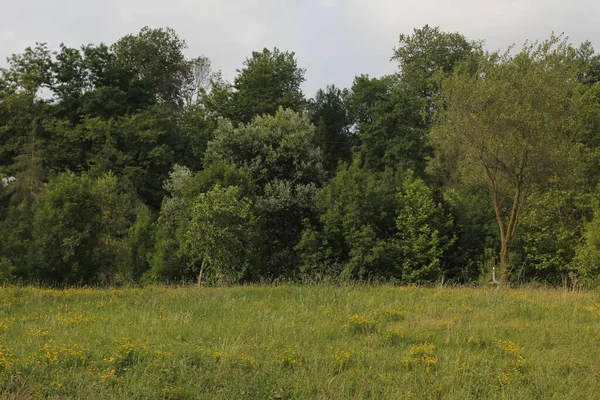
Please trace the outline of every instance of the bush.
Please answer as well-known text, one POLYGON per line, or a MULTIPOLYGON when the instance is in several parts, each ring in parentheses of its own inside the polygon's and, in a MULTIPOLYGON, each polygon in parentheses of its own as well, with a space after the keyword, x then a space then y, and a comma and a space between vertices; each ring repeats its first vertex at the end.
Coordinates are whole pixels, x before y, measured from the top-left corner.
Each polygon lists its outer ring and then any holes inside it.
POLYGON ((0 284, 3 284, 8 282, 12 280, 13 275, 14 267, 10 260, 4 257, 0 257, 0 284))

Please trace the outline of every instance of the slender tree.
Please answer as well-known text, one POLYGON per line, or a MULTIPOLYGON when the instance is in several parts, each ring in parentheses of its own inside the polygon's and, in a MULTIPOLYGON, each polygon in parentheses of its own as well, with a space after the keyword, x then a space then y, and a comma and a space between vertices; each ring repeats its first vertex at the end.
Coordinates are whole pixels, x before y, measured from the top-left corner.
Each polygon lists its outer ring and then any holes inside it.
POLYGON ((547 41, 526 45, 518 54, 512 55, 508 52, 503 55, 491 54, 482 58, 479 69, 474 74, 469 66, 464 65, 443 82, 442 93, 445 109, 431 135, 431 139, 436 148, 436 162, 453 162, 462 180, 488 186, 500 233, 500 262, 502 283, 507 284, 509 275, 509 252, 518 227, 521 213, 534 189, 547 183, 551 178, 571 173, 578 150, 573 141, 582 127, 578 117, 584 104, 584 87, 577 79, 578 70, 572 47, 562 38, 554 36, 547 41))

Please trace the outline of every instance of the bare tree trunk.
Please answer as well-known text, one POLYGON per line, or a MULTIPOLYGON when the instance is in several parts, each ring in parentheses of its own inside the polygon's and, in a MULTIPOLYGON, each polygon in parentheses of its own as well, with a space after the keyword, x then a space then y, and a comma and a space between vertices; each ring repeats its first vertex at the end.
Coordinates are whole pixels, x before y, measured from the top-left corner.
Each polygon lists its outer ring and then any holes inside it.
POLYGON ((508 280, 509 251, 510 243, 510 229, 506 229, 502 215, 495 182, 491 173, 486 169, 492 185, 491 186, 492 202, 500 233, 501 248, 500 257, 500 282, 502 286, 507 286, 508 280))
POLYGON ((204 270, 206 266, 206 258, 203 258, 200 269, 197 284, 197 286, 201 286, 202 284, 202 279, 204 270))
POLYGON ((506 224, 502 214, 501 206, 494 176, 489 169, 486 168, 486 172, 490 181, 490 186, 493 205, 500 233, 501 248, 500 257, 500 281, 501 285, 506 287, 508 285, 509 263, 509 256, 510 246, 519 222, 519 215, 522 203, 522 181, 519 182, 516 188, 510 215, 506 224))
POLYGON ((500 282, 502 286, 507 287, 508 283, 508 274, 509 260, 510 240, 503 240, 501 244, 500 261, 500 269, 501 271, 500 282))

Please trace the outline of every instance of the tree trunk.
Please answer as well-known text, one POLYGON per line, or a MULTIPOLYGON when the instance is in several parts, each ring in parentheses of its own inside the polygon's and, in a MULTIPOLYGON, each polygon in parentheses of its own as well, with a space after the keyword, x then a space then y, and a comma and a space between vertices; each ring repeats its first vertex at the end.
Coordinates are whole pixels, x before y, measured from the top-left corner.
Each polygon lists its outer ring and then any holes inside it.
POLYGON ((201 286, 202 284, 202 280, 203 274, 206 264, 206 258, 203 258, 200 269, 198 279, 197 286, 201 286))
POLYGON ((508 283, 508 276, 509 258, 510 240, 503 240, 501 244, 500 261, 500 269, 501 271, 500 282, 502 286, 507 287, 508 283))
POLYGON ((508 285, 509 253, 511 243, 516 231, 519 219, 519 215, 522 199, 522 191, 521 182, 517 185, 509 218, 506 226, 502 215, 500 202, 498 197, 498 193, 494 176, 489 169, 486 169, 490 181, 490 185, 494 210, 497 220, 500 233, 501 248, 500 257, 500 284, 505 287, 508 285))

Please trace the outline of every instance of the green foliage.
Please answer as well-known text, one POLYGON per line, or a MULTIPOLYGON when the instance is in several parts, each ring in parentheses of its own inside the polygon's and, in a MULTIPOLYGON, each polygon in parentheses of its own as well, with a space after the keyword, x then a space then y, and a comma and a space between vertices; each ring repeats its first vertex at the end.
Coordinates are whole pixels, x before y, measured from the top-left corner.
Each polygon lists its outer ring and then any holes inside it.
POLYGON ((116 273, 118 256, 121 251, 123 240, 127 234, 132 218, 130 214, 134 208, 135 200, 131 193, 122 188, 115 175, 109 174, 95 180, 86 175, 76 175, 72 173, 65 173, 57 176, 37 198, 33 204, 33 223, 31 244, 28 256, 28 277, 56 284, 92 283, 97 282, 112 282, 116 273))
POLYGON ((315 128, 307 118, 289 109, 285 110, 281 109, 273 116, 256 117, 251 123, 235 128, 229 121, 222 121, 214 133, 214 139, 210 141, 206 153, 205 166, 220 160, 231 163, 246 170, 257 186, 257 191, 261 192, 267 183, 276 179, 289 181, 296 184, 320 183, 323 178, 323 173, 320 150, 314 145, 315 128))
POLYGON ((432 192, 422 180, 408 178, 404 182, 398 197, 402 206, 396 219, 398 245, 402 268, 402 276, 404 282, 419 283, 431 282, 443 277, 443 259, 446 252, 453 244, 455 239, 452 235, 452 220, 447 214, 440 203, 434 201, 432 192))
POLYGON ((444 202, 448 207, 453 218, 456 241, 454 245, 446 256, 448 268, 443 275, 450 281, 465 283, 476 281, 482 274, 487 281, 491 273, 491 263, 496 261, 498 253, 499 233, 493 209, 489 205, 489 195, 487 188, 462 185, 448 185, 444 190, 444 202))
POLYGON ((399 46, 395 48, 392 60, 398 61, 402 82, 412 90, 416 92, 419 98, 425 100, 425 106, 424 110, 427 116, 427 120, 431 122, 432 113, 431 106, 435 97, 439 95, 440 85, 440 76, 450 75, 459 63, 481 54, 482 42, 468 40, 459 33, 451 33, 440 31, 438 27, 431 27, 426 24, 423 28, 415 29, 411 35, 401 34, 399 40, 399 46))
POLYGON ((529 206, 522 216, 521 221, 521 233, 519 241, 515 243, 515 249, 517 261, 514 265, 519 265, 522 270, 514 271, 523 275, 519 278, 523 281, 537 280, 557 285, 574 278, 572 264, 577 249, 581 244, 585 222, 592 213, 590 205, 590 196, 574 190, 559 189, 555 188, 541 193, 535 193, 529 201, 529 206))
POLYGON ((235 187, 222 188, 218 185, 211 190, 198 196, 191 205, 189 222, 182 231, 182 251, 193 265, 199 266, 198 284, 202 283, 204 276, 213 281, 234 283, 240 280, 246 270, 252 263, 252 254, 257 235, 256 224, 256 219, 252 213, 250 200, 240 196, 240 190, 235 187))
POLYGON ((33 201, 30 197, 24 196, 18 191, 14 192, 14 186, 12 183, 1 196, 3 205, 0 220, 0 257, 6 258, 14 268, 13 273, 18 277, 23 278, 27 276, 27 253, 31 243, 31 239, 33 224, 33 214, 32 207, 33 201))
POLYGON ((577 51, 577 60, 581 63, 579 77, 583 81, 591 85, 600 82, 600 55, 596 54, 592 44, 589 40, 583 41, 577 51))
POLYGON ((456 171, 464 183, 488 186, 500 232, 502 282, 508 282, 509 253, 522 210, 526 207, 526 199, 538 187, 545 187, 551 179, 561 176, 570 179, 576 174, 580 147, 574 142, 585 127, 581 119, 581 107, 590 107, 585 95, 585 87, 577 79, 578 65, 574 60, 574 51, 563 39, 553 37, 546 41, 525 46, 516 56, 509 53, 503 55, 493 54, 481 58, 478 71, 474 74, 470 64, 465 63, 444 81, 442 95, 446 107, 430 137, 436 149, 436 162, 449 165, 448 169, 456 171))
POLYGON ((359 144, 356 149, 365 167, 380 171, 389 168, 410 169, 422 177, 431 149, 428 143, 428 129, 431 125, 435 111, 435 100, 439 94, 440 78, 451 73, 456 65, 480 52, 480 43, 467 41, 463 36, 457 33, 446 33, 426 25, 421 29, 416 29, 412 35, 400 34, 400 45, 395 51, 392 59, 399 62, 401 70, 398 74, 375 79, 363 75, 356 78, 352 88, 352 109, 358 124, 359 144))
POLYGON ((10 176, 18 177, 17 184, 19 191, 32 195, 40 191, 42 180, 46 178, 46 172, 43 167, 44 160, 47 154, 44 147, 45 142, 47 139, 43 127, 44 122, 48 108, 46 104, 35 99, 34 95, 24 92, 20 92, 12 94, 7 94, 0 103, 0 171, 10 176))
POLYGON ((86 175, 78 176, 72 173, 66 173, 57 177, 36 200, 34 207, 32 245, 30 249, 30 273, 31 277, 54 283, 81 283, 94 281, 104 265, 102 250, 102 211, 101 206, 94 192, 93 180, 86 175))
POLYGON ((0 257, 0 284, 4 284, 11 281, 13 277, 13 274, 15 270, 15 268, 10 260, 5 257, 0 257))
POLYGON ((189 65, 184 58, 183 51, 186 47, 185 42, 178 37, 174 30, 167 28, 152 29, 145 27, 136 35, 127 35, 111 46, 111 50, 114 54, 114 62, 122 78, 127 79, 126 84, 135 92, 139 91, 145 95, 153 95, 155 101, 159 104, 164 104, 179 107, 182 103, 181 89, 189 71, 189 65))
POLYGON ((164 188, 168 194, 163 199, 157 223, 155 251, 150 262, 150 270, 143 276, 143 280, 148 282, 157 281, 190 279, 191 277, 186 269, 187 263, 181 251, 181 244, 177 232, 183 228, 183 223, 189 219, 189 208, 187 198, 185 194, 193 173, 186 167, 175 165, 169 175, 169 179, 164 182, 164 188))
POLYGON ((227 95, 227 90, 222 94, 218 94, 223 100, 225 104, 220 107, 221 115, 231 120, 235 124, 240 123, 248 123, 257 116, 274 115, 279 108, 290 109, 297 112, 302 111, 306 104, 300 87, 304 79, 305 70, 298 68, 294 52, 282 52, 276 48, 272 50, 265 48, 260 52, 253 52, 251 57, 245 60, 243 69, 238 71, 238 76, 235 77, 233 87, 234 91, 227 95))
POLYGON ((201 170, 203 166, 203 160, 208 142, 211 138, 216 125, 214 121, 209 118, 205 109, 197 105, 186 108, 176 116, 176 126, 177 134, 170 140, 170 144, 174 152, 174 156, 178 164, 185 165, 195 171, 201 170))
POLYGON ((341 274, 347 278, 394 279, 404 282, 428 283, 441 278, 445 253, 453 242, 450 230, 452 222, 440 205, 433 200, 432 193, 422 181, 405 174, 389 170, 379 173, 363 169, 354 163, 340 167, 335 178, 317 194, 316 203, 321 213, 319 226, 307 226, 297 247, 302 257, 304 270, 308 272, 334 275, 341 274))
POLYGON ((117 280, 128 282, 138 282, 142 277, 151 267, 151 258, 154 250, 155 242, 155 227, 152 214, 147 207, 142 207, 138 212, 135 222, 129 229, 126 237, 124 238, 121 251, 118 260, 118 273, 117 280))
MULTIPOLYGON (((342 272, 346 277, 394 276, 396 253, 382 250, 392 248, 391 242, 395 232, 395 217, 398 207, 396 190, 402 179, 401 175, 390 170, 383 173, 372 173, 354 164, 341 166, 337 174, 324 189, 319 192, 316 198, 316 203, 319 210, 322 227, 318 249, 309 249, 303 239, 298 246, 304 256, 315 257, 310 254, 316 251, 322 254, 320 258, 324 261, 324 265, 307 265, 305 260, 304 269, 316 269, 332 275, 342 272)), ((308 230, 308 235, 315 235, 308 230)))
POLYGON ((100 275, 105 282, 111 282, 116 274, 118 263, 118 258, 122 250, 123 242, 127 235, 130 227, 135 219, 135 208, 139 204, 132 190, 124 186, 113 173, 108 173, 94 180, 93 185, 94 194, 101 211, 101 220, 100 237, 102 253, 102 261, 104 265, 100 275))
POLYGON ((584 224, 583 231, 583 239, 577 247, 575 257, 571 265, 575 273, 573 278, 576 283, 578 281, 583 284, 597 288, 600 284, 599 276, 600 278, 600 205, 596 197, 593 202, 593 206, 594 210, 593 217, 590 222, 584 224))
POLYGON ((340 161, 347 162, 351 161, 352 153, 352 147, 355 140, 355 136, 352 130, 352 120, 350 98, 350 94, 348 90, 341 90, 333 85, 327 86, 326 90, 319 89, 316 94, 314 99, 309 103, 309 110, 311 122, 316 126, 316 142, 323 152, 323 165, 325 170, 332 173, 336 170, 337 166, 340 161))
POLYGON ((393 76, 389 76, 378 79, 371 79, 366 76, 356 77, 352 88, 354 108, 358 119, 359 142, 356 151, 363 165, 367 168, 377 171, 382 171, 386 168, 409 169, 421 174, 425 167, 425 158, 429 151, 427 146, 425 125, 421 113, 420 100, 393 76))
POLYGON ((289 110, 280 109, 274 116, 256 117, 251 123, 234 128, 229 121, 222 122, 214 133, 214 139, 209 142, 205 160, 207 168, 216 163, 232 164, 245 172, 253 184, 253 194, 256 198, 256 211, 261 221, 261 228, 262 243, 260 252, 262 261, 261 274, 263 278, 269 279, 294 272, 298 262, 298 258, 293 248, 299 240, 304 218, 315 219, 316 212, 312 199, 317 187, 321 186, 324 179, 324 173, 320 149, 315 146, 315 128, 306 117, 289 110))
POLYGON ((280 277, 290 277, 297 273, 298 261, 298 256, 294 248, 300 239, 302 231, 302 220, 316 220, 317 211, 314 203, 314 199, 317 189, 315 184, 295 184, 286 180, 275 180, 266 184, 263 195, 256 198, 256 213, 261 221, 261 230, 262 240, 261 247, 262 263, 255 273, 254 278, 268 280, 280 277))
MULTIPOLYGON (((175 162, 184 162, 196 169, 201 168, 201 162, 212 126, 198 107, 181 110, 184 100, 195 83, 199 90, 198 72, 203 69, 200 58, 190 62, 183 57, 184 44, 171 29, 152 29, 145 27, 138 34, 125 36, 112 46, 100 45, 89 45, 76 49, 62 45, 59 52, 53 53, 43 44, 11 58, 8 69, 2 71, 0 79, 3 83, 0 106, 0 132, 6 133, 0 139, 0 169, 12 175, 22 174, 20 185, 31 187, 38 186, 30 191, 39 193, 39 181, 47 181, 49 176, 67 171, 79 173, 89 172, 96 177, 111 171, 133 184, 141 198, 157 209, 164 194, 160 185, 175 162), (51 101, 40 98, 40 89, 48 89, 53 97, 51 101)), ((210 63, 204 58, 204 70, 210 70, 210 63)))
POLYGON ((482 60, 481 70, 476 75, 462 68, 455 72, 444 84, 444 94, 448 107, 432 136, 441 156, 454 157, 460 172, 472 182, 490 184, 486 169, 488 169, 501 195, 512 190, 518 178, 510 178, 514 173, 531 175, 536 178, 535 182, 541 182, 559 172, 565 172, 571 160, 564 157, 575 152, 569 139, 575 138, 575 131, 582 126, 573 107, 581 105, 578 101, 583 89, 574 78, 576 74, 576 65, 572 61, 571 48, 557 38, 553 38, 548 41, 528 46, 515 56, 493 54, 482 60), (540 103, 539 98, 555 100, 540 103))
POLYGON ((164 190, 169 194, 163 198, 159 216, 156 222, 155 241, 155 248, 150 260, 150 268, 141 279, 146 282, 161 281, 185 281, 196 280, 198 275, 198 268, 197 261, 190 258, 190 253, 183 250, 185 233, 189 228, 192 210, 199 195, 212 191, 217 186, 224 188, 233 187, 243 197, 250 196, 254 187, 246 172, 232 165, 222 161, 216 161, 208 165, 205 169, 194 173, 187 167, 175 165, 169 175, 169 179, 164 182, 164 190))
POLYGON ((139 196, 153 206, 158 205, 163 194, 160 184, 165 178, 174 160, 172 124, 168 114, 163 113, 164 109, 152 108, 141 113, 120 119, 117 126, 118 135, 112 138, 113 142, 108 138, 101 151, 89 162, 93 165, 92 172, 97 175, 110 170, 114 170, 129 181, 138 190, 139 196))
POLYGON ((57 173, 67 170, 75 172, 87 172, 96 177, 108 172, 112 172, 131 183, 142 199, 153 206, 159 206, 163 193, 160 183, 165 179, 170 168, 175 159, 175 152, 178 135, 170 112, 166 108, 152 107, 136 114, 121 117, 117 119, 85 118, 78 125, 73 125, 66 121, 55 119, 45 121, 44 128, 52 138, 51 142, 45 146, 44 165, 46 170, 57 173))
POLYGON ((255 191, 255 186, 248 173, 247 170, 239 168, 235 165, 226 161, 216 160, 207 165, 204 169, 195 173, 190 181, 188 181, 183 189, 183 193, 189 198, 194 197, 200 193, 209 191, 218 184, 223 187, 235 186, 239 188, 244 196, 251 196, 255 191))
POLYGON ((31 97, 36 95, 39 89, 43 87, 47 87, 51 82, 51 75, 49 71, 52 61, 51 52, 46 43, 37 43, 35 47, 27 47, 22 54, 14 54, 7 59, 9 65, 9 69, 0 69, 3 93, 8 94, 13 94, 21 92, 31 97))
POLYGON ((247 282, 301 279, 311 274, 338 279, 390 280, 403 283, 470 282, 487 276, 498 255, 506 281, 510 254, 513 260, 511 271, 519 282, 532 280, 557 284, 567 280, 593 284, 595 220, 589 202, 600 181, 600 58, 588 41, 575 48, 560 37, 524 46, 520 53, 483 54, 482 43, 426 25, 400 37, 392 58, 400 66, 395 74, 381 77, 357 76, 350 90, 328 85, 307 102, 301 90, 305 75, 293 52, 264 49, 247 57, 232 83, 225 81, 206 56, 185 57, 186 44, 171 28, 143 28, 110 44, 52 48, 40 43, 8 58, 6 67, 0 70, 0 197, 0 277, 44 284, 123 284, 196 281, 201 273, 212 281, 247 282), (240 243, 252 243, 243 252, 240 243))

